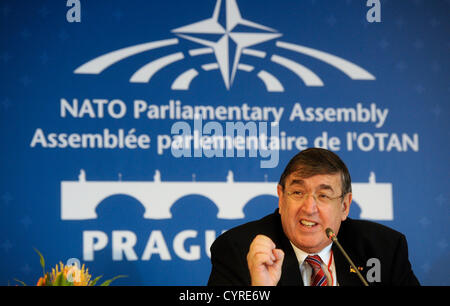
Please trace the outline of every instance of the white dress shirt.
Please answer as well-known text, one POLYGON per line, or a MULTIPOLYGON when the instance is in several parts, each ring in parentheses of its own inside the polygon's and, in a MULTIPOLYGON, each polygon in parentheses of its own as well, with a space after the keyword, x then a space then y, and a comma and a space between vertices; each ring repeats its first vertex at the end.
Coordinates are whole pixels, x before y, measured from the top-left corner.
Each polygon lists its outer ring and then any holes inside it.
MULTIPOLYGON (((331 248, 332 246, 332 242, 318 253, 309 254, 305 252, 298 248, 291 242, 293 248, 297 258, 299 265, 300 270, 304 285, 306 286, 310 286, 312 272, 312 268, 305 260, 307 256, 311 255, 318 255, 322 260, 327 268, 329 263, 332 252, 331 248)), ((335 271, 334 255, 331 260, 331 264, 329 268, 333 281, 333 286, 337 286, 336 269, 335 271)))

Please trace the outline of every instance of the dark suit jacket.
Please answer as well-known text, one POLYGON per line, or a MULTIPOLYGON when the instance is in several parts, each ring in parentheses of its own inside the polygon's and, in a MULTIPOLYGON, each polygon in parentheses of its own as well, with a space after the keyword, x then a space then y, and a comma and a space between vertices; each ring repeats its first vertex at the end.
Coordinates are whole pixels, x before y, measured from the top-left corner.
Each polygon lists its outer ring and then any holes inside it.
MULTIPOLYGON (((279 214, 277 209, 275 212, 259 220, 247 223, 229 230, 217 238, 211 247, 211 255, 212 269, 209 280, 207 285, 242 285, 246 286, 250 285, 250 275, 248 269, 246 257, 251 243, 256 235, 261 234, 270 237, 277 247, 283 250, 285 254, 279 286, 294 285, 303 285, 298 262, 292 246, 283 231, 279 214)), ((342 222, 337 236, 339 241, 357 267, 363 267, 361 274, 367 279, 366 274, 373 268, 374 264, 367 266, 367 261, 371 258, 377 258, 380 262, 381 282, 370 282, 369 285, 420 285, 412 270, 408 257, 407 241, 404 235, 385 226, 367 221, 348 219, 342 222)), ((358 286, 363 285, 355 272, 351 272, 349 264, 334 243, 332 247, 338 283, 341 286, 358 286)))

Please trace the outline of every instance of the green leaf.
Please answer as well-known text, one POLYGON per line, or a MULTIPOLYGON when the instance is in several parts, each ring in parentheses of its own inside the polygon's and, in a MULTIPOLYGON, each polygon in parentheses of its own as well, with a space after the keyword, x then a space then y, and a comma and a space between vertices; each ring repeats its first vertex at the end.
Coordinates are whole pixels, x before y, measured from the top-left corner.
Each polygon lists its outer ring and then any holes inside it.
MULTIPOLYGON (((15 281, 20 283, 21 285, 26 286, 27 286, 24 282, 17 279, 14 279, 15 281)), ((9 284, 9 281, 8 282, 9 284)))
POLYGON ((59 273, 55 280, 53 285, 56 286, 63 286, 64 281, 64 277, 63 273, 59 273))
POLYGON ((67 278, 63 276, 62 279, 61 286, 73 286, 74 284, 73 280, 72 282, 67 279, 67 278))
POLYGON ((43 270, 43 274, 45 277, 45 260, 43 256, 38 250, 34 248, 35 252, 40 256, 40 264, 43 270))
POLYGON ((47 273, 46 273, 44 277, 45 281, 45 285, 43 286, 54 286, 54 285, 51 281, 51 276, 49 272, 47 273))
POLYGON ((74 286, 74 282, 70 282, 67 280, 64 281, 64 286, 74 286))
POLYGON ((95 285, 102 276, 101 274, 100 276, 96 277, 96 278, 89 282, 88 286, 95 286, 95 285))
POLYGON ((119 278, 124 278, 128 276, 125 275, 119 275, 115 277, 106 281, 99 286, 108 286, 115 280, 119 278))

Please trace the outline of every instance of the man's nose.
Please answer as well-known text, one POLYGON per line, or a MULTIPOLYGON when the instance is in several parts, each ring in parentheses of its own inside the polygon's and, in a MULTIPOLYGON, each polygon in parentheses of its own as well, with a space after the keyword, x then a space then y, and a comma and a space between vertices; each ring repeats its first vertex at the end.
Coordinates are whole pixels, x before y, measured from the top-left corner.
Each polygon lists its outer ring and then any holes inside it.
POLYGON ((301 209, 307 214, 311 215, 317 212, 317 202, 314 195, 310 194, 307 194, 302 204, 302 205, 301 209))

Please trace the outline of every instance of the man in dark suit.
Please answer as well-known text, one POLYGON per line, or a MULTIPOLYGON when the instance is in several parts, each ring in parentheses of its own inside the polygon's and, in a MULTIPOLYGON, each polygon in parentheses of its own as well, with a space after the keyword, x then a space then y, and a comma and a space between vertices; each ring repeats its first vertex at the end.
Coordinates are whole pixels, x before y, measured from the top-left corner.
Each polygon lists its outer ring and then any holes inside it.
POLYGON ((362 285, 361 281, 332 241, 326 236, 325 229, 331 228, 361 273, 371 285, 420 285, 410 266, 406 240, 404 235, 385 226, 367 221, 353 220, 348 217, 352 197, 350 176, 347 167, 337 155, 325 149, 311 148, 299 153, 289 162, 280 179, 277 189, 279 200, 279 208, 273 213, 261 219, 234 228, 219 236, 211 247, 211 255, 212 269, 208 285, 306 285, 310 286, 351 285, 362 285))

